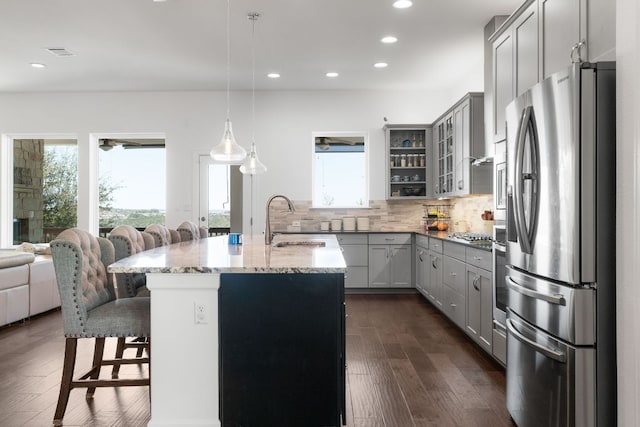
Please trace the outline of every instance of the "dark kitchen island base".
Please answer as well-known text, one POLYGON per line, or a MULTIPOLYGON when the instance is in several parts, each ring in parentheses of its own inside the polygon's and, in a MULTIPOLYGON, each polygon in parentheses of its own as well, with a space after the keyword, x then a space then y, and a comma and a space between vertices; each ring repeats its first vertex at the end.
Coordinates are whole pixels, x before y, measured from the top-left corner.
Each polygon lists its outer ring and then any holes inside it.
POLYGON ((220 363, 220 417, 223 427, 291 427, 337 426, 345 424, 345 352, 344 274, 262 274, 222 274, 220 278, 219 303, 220 363))

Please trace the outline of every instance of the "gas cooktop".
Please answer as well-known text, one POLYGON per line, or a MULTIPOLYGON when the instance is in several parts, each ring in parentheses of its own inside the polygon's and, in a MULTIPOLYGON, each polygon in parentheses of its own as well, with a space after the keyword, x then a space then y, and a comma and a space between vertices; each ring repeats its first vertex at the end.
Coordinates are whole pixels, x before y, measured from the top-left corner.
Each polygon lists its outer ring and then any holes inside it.
POLYGON ((493 240, 491 234, 485 233, 467 233, 457 232, 455 233, 449 234, 448 238, 455 241, 455 240, 464 242, 478 247, 487 249, 491 249, 493 240))
POLYGON ((492 242, 492 235, 487 233, 467 233, 457 232, 449 235, 450 238, 459 239, 471 242, 476 242, 483 241, 492 242))

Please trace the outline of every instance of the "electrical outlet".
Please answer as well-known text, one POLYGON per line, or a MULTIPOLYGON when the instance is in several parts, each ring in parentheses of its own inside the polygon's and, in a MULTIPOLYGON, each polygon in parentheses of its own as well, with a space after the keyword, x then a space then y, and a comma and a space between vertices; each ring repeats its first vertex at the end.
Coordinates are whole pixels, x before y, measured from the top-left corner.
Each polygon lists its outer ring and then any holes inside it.
POLYGON ((301 225, 301 221, 297 220, 293 220, 295 221, 292 221, 292 226, 295 227, 300 227, 301 225))
POLYGON ((203 302, 194 302, 194 320, 195 324, 209 324, 209 309, 207 304, 203 302))

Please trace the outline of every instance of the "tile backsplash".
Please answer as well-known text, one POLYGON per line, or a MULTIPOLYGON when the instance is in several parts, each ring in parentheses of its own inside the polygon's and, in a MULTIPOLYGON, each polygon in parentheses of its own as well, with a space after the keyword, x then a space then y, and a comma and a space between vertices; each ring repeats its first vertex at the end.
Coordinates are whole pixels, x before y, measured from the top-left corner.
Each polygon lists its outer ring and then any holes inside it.
POLYGON ((320 222, 347 217, 368 217, 370 222, 369 229, 373 231, 409 231, 424 227, 423 217, 430 206, 438 206, 450 212, 450 231, 490 232, 492 222, 482 220, 480 216, 486 210, 493 210, 493 195, 483 195, 447 200, 400 200, 396 201, 372 200, 369 208, 355 208, 351 209, 311 208, 311 200, 294 200, 295 212, 289 213, 285 202, 280 199, 274 200, 271 207, 271 228, 275 231, 320 231, 320 222), (300 223, 299 228, 293 225, 294 221, 300 223))

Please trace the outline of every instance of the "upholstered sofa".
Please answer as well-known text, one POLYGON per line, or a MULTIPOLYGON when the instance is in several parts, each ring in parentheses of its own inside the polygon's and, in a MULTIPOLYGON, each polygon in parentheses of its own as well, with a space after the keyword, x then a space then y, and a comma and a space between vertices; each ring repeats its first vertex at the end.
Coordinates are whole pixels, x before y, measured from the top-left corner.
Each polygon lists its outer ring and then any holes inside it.
POLYGON ((12 250, 1 250, 0 255, 0 326, 15 322, 60 306, 60 302, 51 255, 40 255, 12 250))

